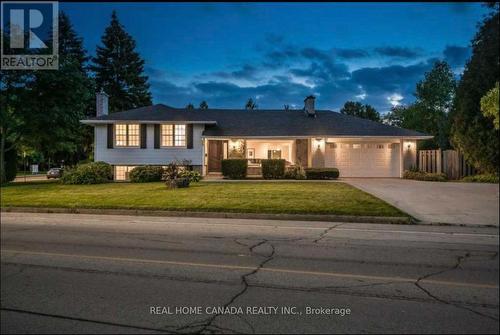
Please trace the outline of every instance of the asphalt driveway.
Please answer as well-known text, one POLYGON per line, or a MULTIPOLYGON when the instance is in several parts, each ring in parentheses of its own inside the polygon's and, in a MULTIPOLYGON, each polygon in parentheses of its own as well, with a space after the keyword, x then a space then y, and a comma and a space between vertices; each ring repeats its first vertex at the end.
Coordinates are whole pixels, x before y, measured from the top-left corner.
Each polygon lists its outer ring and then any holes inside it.
POLYGON ((344 178, 343 181, 384 200, 421 221, 431 223, 443 223, 477 225, 499 225, 499 184, 462 183, 458 182, 427 182, 401 179, 369 178, 344 178))

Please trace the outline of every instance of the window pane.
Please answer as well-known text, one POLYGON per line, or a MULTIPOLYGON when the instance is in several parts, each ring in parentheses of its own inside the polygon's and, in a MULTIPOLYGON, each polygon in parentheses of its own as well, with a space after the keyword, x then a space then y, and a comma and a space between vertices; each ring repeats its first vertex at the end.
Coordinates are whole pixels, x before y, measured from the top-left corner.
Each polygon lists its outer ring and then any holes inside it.
POLYGON ((127 146, 127 125, 125 124, 116 124, 115 127, 115 137, 116 141, 115 145, 118 146, 127 146))
POLYGON ((161 146, 173 146, 173 125, 167 125, 163 124, 162 126, 161 124, 161 146))
POLYGON ((140 129, 139 124, 129 124, 128 127, 128 146, 139 146, 140 140, 140 129))
POLYGON ((175 125, 175 146, 185 146, 186 144, 186 140, 185 125, 175 125))

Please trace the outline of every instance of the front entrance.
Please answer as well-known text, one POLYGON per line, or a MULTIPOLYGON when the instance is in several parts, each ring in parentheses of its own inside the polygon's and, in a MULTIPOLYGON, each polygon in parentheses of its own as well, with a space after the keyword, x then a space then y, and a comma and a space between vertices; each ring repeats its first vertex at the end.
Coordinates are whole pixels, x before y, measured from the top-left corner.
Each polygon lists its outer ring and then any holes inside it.
POLYGON ((223 158, 223 141, 217 140, 209 140, 208 143, 208 172, 221 172, 221 162, 223 158))

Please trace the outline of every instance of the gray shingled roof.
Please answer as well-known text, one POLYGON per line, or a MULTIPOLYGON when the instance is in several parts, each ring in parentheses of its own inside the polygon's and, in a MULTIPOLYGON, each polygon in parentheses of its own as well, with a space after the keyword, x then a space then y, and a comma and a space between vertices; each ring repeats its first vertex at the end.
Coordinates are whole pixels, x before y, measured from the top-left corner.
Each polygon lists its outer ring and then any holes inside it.
POLYGON ((315 118, 309 117, 301 110, 243 110, 225 109, 189 110, 170 107, 162 104, 139 108, 90 119, 88 123, 92 121, 156 121, 163 122, 170 121, 185 122, 194 121, 201 122, 215 121, 217 125, 207 125, 204 134, 206 136, 331 136, 387 136, 416 137, 428 135, 416 131, 395 127, 372 121, 342 114, 327 110, 317 110, 315 118))

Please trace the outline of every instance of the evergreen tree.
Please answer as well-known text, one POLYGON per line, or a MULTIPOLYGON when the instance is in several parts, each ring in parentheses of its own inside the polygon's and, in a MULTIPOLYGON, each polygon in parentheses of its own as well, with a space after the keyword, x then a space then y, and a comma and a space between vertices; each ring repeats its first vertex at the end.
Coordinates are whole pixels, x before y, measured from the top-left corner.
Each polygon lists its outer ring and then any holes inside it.
POLYGON ((194 110, 194 105, 191 103, 189 103, 186 107, 187 110, 194 110))
POLYGON ((85 151, 82 143, 92 142, 91 132, 79 122, 88 116, 87 112, 93 104, 94 90, 93 81, 89 78, 86 67, 87 58, 81 38, 77 36, 68 17, 63 13, 59 14, 59 69, 55 71, 35 71, 33 81, 26 86, 30 96, 25 102, 29 119, 23 131, 23 144, 30 148, 42 153, 44 157, 49 158, 54 161, 64 160, 69 163, 79 160, 83 155, 85 151))
POLYGON ((467 160, 473 164, 478 169, 484 172, 498 172, 499 161, 499 131, 495 129, 491 119, 482 115, 480 104, 481 99, 499 80, 500 69, 499 64, 500 57, 499 52, 499 13, 498 4, 492 5, 493 11, 482 23, 472 42, 472 56, 466 66, 458 86, 451 115, 452 121, 451 135, 454 146, 462 152, 467 160))
POLYGON ((106 28, 101 40, 103 45, 96 48, 96 56, 93 60, 92 70, 95 72, 96 87, 98 91, 103 90, 110 96, 109 101, 109 112, 112 113, 153 104, 149 89, 148 78, 144 73, 144 61, 136 51, 136 44, 132 37, 127 33, 119 21, 115 11, 113 11, 110 25, 106 28))
POLYGON ((203 110, 210 108, 209 107, 206 101, 204 100, 200 103, 199 108, 203 110))

